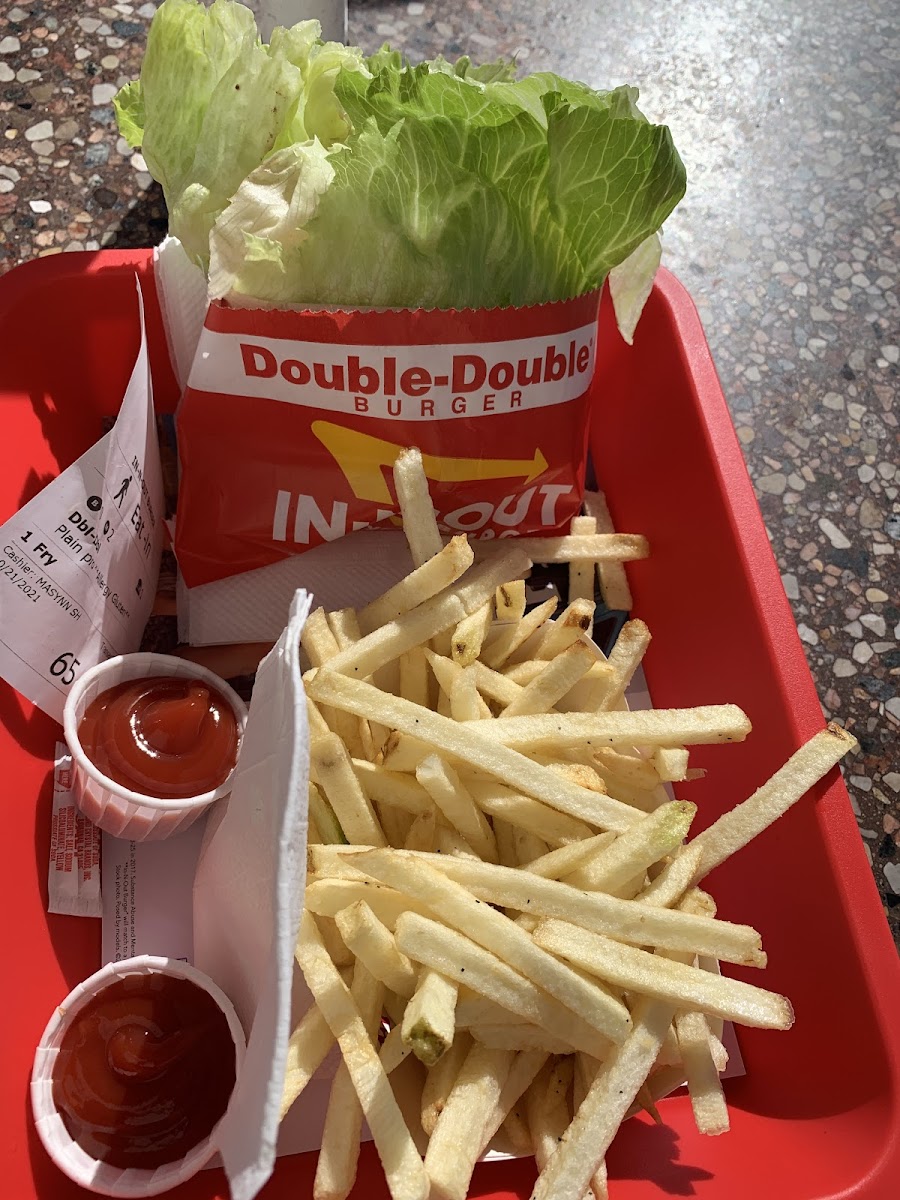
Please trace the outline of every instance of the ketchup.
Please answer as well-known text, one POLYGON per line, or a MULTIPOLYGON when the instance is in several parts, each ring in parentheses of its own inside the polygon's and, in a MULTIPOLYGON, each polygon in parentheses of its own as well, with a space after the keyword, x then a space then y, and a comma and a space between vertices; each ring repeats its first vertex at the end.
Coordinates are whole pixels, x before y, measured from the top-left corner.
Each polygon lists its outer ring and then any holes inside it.
POLYGON ((226 1110, 236 1077, 234 1045, 226 1017, 210 995, 187 979, 160 974, 128 975, 106 987, 79 1012, 64 1035, 54 1069, 53 1099, 70 1136, 94 1159, 121 1168, 153 1168, 176 1161, 207 1137, 226 1110))
POLYGON ((100 694, 88 705, 77 731, 83 749, 97 769, 116 782, 142 795, 164 798, 188 798, 214 789, 224 782, 235 764, 238 747, 238 723, 230 703, 216 688, 197 680, 161 677, 127 680, 100 694))

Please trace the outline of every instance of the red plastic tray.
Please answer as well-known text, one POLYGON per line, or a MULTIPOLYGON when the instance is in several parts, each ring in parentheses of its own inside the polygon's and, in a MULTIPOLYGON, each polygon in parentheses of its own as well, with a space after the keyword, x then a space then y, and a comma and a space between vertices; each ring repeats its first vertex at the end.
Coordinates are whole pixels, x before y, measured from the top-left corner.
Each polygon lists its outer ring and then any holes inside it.
MULTIPOLYGON (((900 969, 842 781, 836 770, 812 795, 709 880, 723 916, 758 926, 770 957, 767 972, 733 972, 791 996, 798 1020, 790 1033, 739 1030, 747 1075, 726 1083, 733 1130, 718 1139, 698 1136, 684 1096, 662 1102, 663 1127, 635 1118, 621 1132, 608 1159, 612 1200, 645 1200, 665 1194, 715 1200, 887 1199, 900 1195, 900 969)), ((649 535, 653 557, 631 570, 636 609, 654 631, 645 669, 658 706, 732 701, 744 707, 755 728, 745 744, 692 751, 692 762, 710 767, 710 776, 684 790, 700 807, 697 829, 745 797, 824 721, 697 314, 686 292, 671 275, 661 272, 631 350, 615 335, 608 306, 602 309, 597 417, 590 444, 618 526, 649 535)), ((148 251, 53 256, 27 264, 0 280, 0 392, 6 460, 0 478, 0 519, 4 519, 99 437, 101 416, 115 411, 137 347, 133 275, 144 281, 157 404, 170 410, 177 399, 155 301, 148 251)), ((0 1156, 3 1200, 61 1200, 84 1193, 65 1179, 45 1156, 31 1125, 27 1085, 34 1045, 54 1004, 99 963, 99 922, 45 915, 51 756, 59 727, 0 683, 0 749, 5 791, 5 984, 0 1056, 0 1156)), ((525 1160, 479 1167, 472 1196, 502 1200, 528 1196, 535 1169, 525 1160)), ((265 1198, 299 1200, 312 1195, 313 1157, 281 1159, 265 1198)), ((355 1198, 377 1200, 387 1195, 372 1146, 363 1149, 355 1198)), ((195 1200, 227 1195, 223 1176, 205 1172, 172 1195, 195 1200)))

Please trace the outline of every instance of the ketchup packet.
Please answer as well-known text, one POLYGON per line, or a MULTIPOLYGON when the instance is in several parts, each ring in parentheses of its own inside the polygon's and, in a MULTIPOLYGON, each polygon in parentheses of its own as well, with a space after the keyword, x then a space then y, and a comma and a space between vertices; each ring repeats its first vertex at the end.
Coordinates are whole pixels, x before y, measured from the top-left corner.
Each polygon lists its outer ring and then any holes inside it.
POLYGON ((184 579, 190 588, 264 566, 360 529, 393 527, 399 523, 391 469, 398 452, 411 444, 421 448, 442 531, 486 538, 560 533, 579 510, 584 486, 588 407, 595 365, 599 290, 571 300, 521 308, 399 311, 282 311, 236 308, 217 302, 209 307, 176 422, 181 471, 174 545, 184 579))

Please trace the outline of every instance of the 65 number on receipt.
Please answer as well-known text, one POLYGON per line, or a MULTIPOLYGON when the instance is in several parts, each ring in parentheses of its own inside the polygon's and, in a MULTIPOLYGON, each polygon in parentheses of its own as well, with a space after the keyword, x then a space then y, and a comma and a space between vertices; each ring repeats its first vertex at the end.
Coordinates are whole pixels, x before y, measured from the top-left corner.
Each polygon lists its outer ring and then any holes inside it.
POLYGON ((142 342, 114 427, 0 528, 0 675, 43 711, 60 722, 68 690, 81 673, 109 657, 137 649, 155 596, 163 541, 163 485, 153 407, 142 303, 138 292, 142 342))

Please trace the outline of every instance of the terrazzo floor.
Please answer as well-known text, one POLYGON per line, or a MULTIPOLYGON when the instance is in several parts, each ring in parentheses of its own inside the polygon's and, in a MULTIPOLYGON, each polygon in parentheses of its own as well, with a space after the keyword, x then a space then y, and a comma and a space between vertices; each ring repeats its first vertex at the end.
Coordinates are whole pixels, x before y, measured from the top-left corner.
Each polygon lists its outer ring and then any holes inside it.
MULTIPOLYGON (((900 338, 898 323, 898 152, 900 141, 897 11, 891 0, 776 3, 772 0, 583 2, 393 3, 359 0, 351 6, 350 39, 371 50, 387 39, 415 55, 470 53, 481 60, 515 53, 524 70, 553 69, 599 87, 639 82, 646 114, 669 124, 688 169, 690 191, 666 230, 666 264, 680 276, 698 304, 825 712, 854 730, 862 751, 845 769, 860 830, 895 938, 900 945, 900 595, 896 550, 900 529, 896 407, 900 338)), ((132 153, 116 134, 111 99, 118 86, 136 74, 154 5, 63 0, 0 2, 0 273, 31 256, 157 242, 165 232, 165 207, 139 153, 132 153)))

